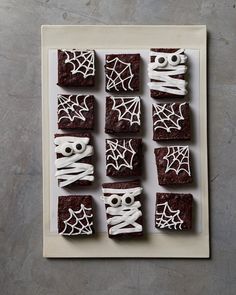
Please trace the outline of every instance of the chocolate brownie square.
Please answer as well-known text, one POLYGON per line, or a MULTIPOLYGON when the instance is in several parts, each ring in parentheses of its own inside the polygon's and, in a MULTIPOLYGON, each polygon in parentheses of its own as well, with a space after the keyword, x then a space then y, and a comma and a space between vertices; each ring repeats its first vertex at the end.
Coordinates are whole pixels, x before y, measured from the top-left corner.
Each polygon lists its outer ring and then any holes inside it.
POLYGON ((148 68, 148 73, 150 80, 148 84, 150 89, 150 94, 152 98, 183 98, 188 93, 186 88, 187 84, 186 80, 187 64, 187 57, 184 49, 168 48, 151 48, 150 51, 150 62, 148 68))
POLYGON ((140 54, 107 54, 105 62, 105 69, 106 91, 111 92, 122 92, 139 91, 139 80, 140 58, 140 54))
POLYGON ((106 176, 119 177, 140 176, 142 169, 141 165, 142 161, 142 138, 112 138, 106 140, 106 176))
POLYGON ((103 198, 105 205, 107 218, 108 234, 110 238, 120 238, 139 237, 143 235, 143 225, 141 204, 140 199, 142 191, 139 179, 134 181, 124 182, 110 183, 106 183, 102 185, 103 189, 103 198))
POLYGON ((140 131, 140 124, 141 126, 140 117, 141 113, 140 108, 140 97, 136 96, 132 97, 115 97, 111 96, 106 98, 106 109, 105 128, 105 132, 110 134, 123 133, 136 133, 140 131))
POLYGON ((55 162, 56 169, 56 173, 55 175, 58 181, 59 187, 73 187, 76 185, 87 185, 91 184, 94 180, 94 167, 92 164, 93 147, 91 144, 91 133, 66 133, 64 134, 55 134, 54 143, 56 146, 55 150, 57 158, 55 162))
POLYGON ((186 103, 175 103, 157 104, 153 104, 153 140, 157 141, 162 140, 187 140, 191 139, 190 118, 190 111, 189 104, 185 102, 186 103))
POLYGON ((191 230, 192 226, 192 218, 193 196, 190 194, 168 193, 156 193, 156 206, 155 223, 155 227, 159 229, 180 230, 191 230))
POLYGON ((58 50, 58 85, 64 87, 90 87, 95 85, 95 50, 80 50, 74 49, 72 50, 58 50))
POLYGON ((154 151, 155 155, 158 174, 159 185, 182 184, 191 183, 192 181, 191 167, 190 155, 188 146, 167 146, 169 147, 156 148, 154 151))
POLYGON ((58 201, 58 233, 62 235, 72 236, 77 235, 90 235, 94 233, 93 222, 92 196, 86 195, 80 196, 78 195, 71 195, 67 196, 59 196, 58 201))
POLYGON ((90 95, 61 95, 61 94, 57 96, 58 102, 58 129, 94 129, 94 115, 95 101, 94 96, 90 95))

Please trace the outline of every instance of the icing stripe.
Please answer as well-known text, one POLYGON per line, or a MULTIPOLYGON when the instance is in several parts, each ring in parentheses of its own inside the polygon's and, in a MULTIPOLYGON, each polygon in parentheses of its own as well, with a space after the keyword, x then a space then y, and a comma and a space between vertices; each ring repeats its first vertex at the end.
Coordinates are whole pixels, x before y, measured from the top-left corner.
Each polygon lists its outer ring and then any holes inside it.
POLYGON ((102 189, 103 193, 112 193, 110 194, 115 193, 121 193, 119 194, 128 193, 134 193, 132 194, 136 196, 140 194, 141 194, 141 193, 143 189, 144 188, 139 187, 135 187, 135 188, 118 189, 110 188, 104 188, 102 189))
POLYGON ((116 208, 108 207, 106 211, 108 214, 112 216, 111 218, 107 219, 108 226, 109 225, 111 225, 109 232, 110 235, 115 235, 125 233, 130 233, 141 232, 142 230, 142 225, 136 222, 137 219, 142 216, 142 212, 138 209, 141 207, 141 203, 137 200, 135 203, 130 206, 121 206, 116 208), (132 227, 126 227, 130 225, 132 225, 132 227))
POLYGON ((75 137, 67 136, 55 137, 54 143, 57 145, 55 149, 56 153, 61 153, 62 155, 66 144, 71 149, 73 149, 73 154, 69 156, 62 157, 55 160, 55 165, 57 170, 55 175, 59 182, 59 187, 64 187, 78 180, 84 180, 93 181, 94 179, 93 172, 94 174, 94 168, 92 164, 77 162, 82 159, 93 155, 93 148, 90 144, 88 146, 89 138, 75 137), (73 144, 78 144, 78 143, 82 146, 84 143, 84 150, 81 150, 81 152, 77 151, 73 148, 73 144))

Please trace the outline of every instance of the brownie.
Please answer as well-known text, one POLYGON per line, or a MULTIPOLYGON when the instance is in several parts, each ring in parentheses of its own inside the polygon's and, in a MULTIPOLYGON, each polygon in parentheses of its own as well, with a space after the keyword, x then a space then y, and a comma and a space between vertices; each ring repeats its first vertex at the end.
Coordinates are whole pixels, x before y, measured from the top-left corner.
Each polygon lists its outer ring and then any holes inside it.
POLYGON ((92 164, 93 147, 91 144, 91 133, 65 133, 63 134, 55 134, 54 142, 56 146, 55 150, 57 158, 55 162, 56 170, 56 178, 58 179, 58 183, 60 187, 66 187, 70 188, 79 185, 89 185, 94 179, 94 167, 92 164))
POLYGON ((142 138, 113 138, 106 140, 106 172, 107 176, 118 177, 140 176, 142 169, 141 165, 142 161, 142 138))
POLYGON ((81 196, 77 195, 70 195, 68 196, 59 196, 58 201, 58 233, 62 235, 69 235, 67 236, 74 235, 90 235, 94 233, 93 222, 92 196, 86 195, 81 196))
POLYGON ((140 58, 140 54, 107 54, 105 60, 105 75, 106 91, 111 92, 117 92, 121 91, 122 92, 139 91, 139 80, 140 58))
POLYGON ((103 199, 105 203, 108 230, 108 234, 110 238, 120 238, 139 237, 143 235, 143 226, 142 211, 140 199, 142 191, 139 180, 134 180, 134 181, 111 183, 106 183, 102 185, 103 189, 103 199))
POLYGON ((192 183, 191 164, 189 150, 189 146, 167 146, 169 147, 156 148, 154 151, 155 155, 158 174, 158 180, 160 185, 181 184, 192 183))
POLYGON ((140 131, 140 117, 141 113, 140 108, 140 97, 136 96, 132 97, 115 97, 111 96, 106 98, 106 109, 105 128, 105 132, 110 134, 123 133, 136 133, 140 131))
POLYGON ((94 115, 95 101, 94 96, 90 95, 61 95, 61 94, 57 96, 58 102, 58 129, 94 129, 94 115))
POLYGON ((189 104, 185 102, 186 103, 175 103, 157 104, 153 104, 153 140, 157 141, 162 140, 187 140, 191 139, 190 118, 190 111, 189 104))
POLYGON ((156 204, 155 223, 155 227, 159 229, 178 230, 191 230, 192 226, 192 218, 193 196, 190 194, 168 193, 156 193, 156 204))
POLYGON ((90 87, 95 85, 95 50, 80 50, 74 49, 72 50, 58 50, 58 85, 64 87, 90 87))
POLYGON ((148 84, 150 88, 150 94, 152 98, 162 99, 165 98, 183 98, 187 93, 186 85, 187 85, 186 79, 187 65, 187 57, 184 52, 184 49, 170 48, 151 48, 150 51, 150 63, 148 69, 148 73, 150 80, 148 84))

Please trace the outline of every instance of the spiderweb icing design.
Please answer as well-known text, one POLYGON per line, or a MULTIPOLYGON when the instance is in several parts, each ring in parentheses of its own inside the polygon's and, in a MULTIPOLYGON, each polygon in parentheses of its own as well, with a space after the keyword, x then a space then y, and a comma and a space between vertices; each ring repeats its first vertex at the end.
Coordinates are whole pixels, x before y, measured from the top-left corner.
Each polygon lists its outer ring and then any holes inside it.
POLYGON ((184 53, 184 49, 180 49, 173 53, 159 52, 151 51, 149 56, 154 58, 154 61, 149 63, 148 68, 148 73, 149 77, 152 81, 148 83, 149 89, 155 90, 166 93, 178 95, 186 95, 187 91, 186 87, 187 83, 185 80, 173 77, 177 75, 182 75, 186 73, 187 69, 186 62, 188 57, 184 53), (173 55, 175 55, 176 62, 173 62, 172 59, 173 55), (158 61, 160 60, 164 61, 162 64, 158 61))
POLYGON ((118 140, 119 139, 116 139, 112 140, 107 140, 107 143, 109 147, 106 152, 107 166, 106 164, 107 169, 110 166, 114 167, 114 169, 118 170, 122 167, 126 167, 130 169, 133 169, 133 158, 136 153, 133 148, 132 145, 132 139, 128 140, 122 140, 122 141, 121 145, 118 140), (113 160, 110 163, 109 160, 113 160))
POLYGON ((140 98, 138 97, 124 97, 126 98, 118 97, 111 97, 113 104, 112 110, 114 110, 118 112, 119 113, 118 120, 125 120, 129 122, 131 126, 136 123, 136 124, 140 125, 140 98))
POLYGON ((171 129, 181 130, 181 125, 180 127, 179 121, 184 120, 184 118, 182 114, 182 106, 186 105, 185 104, 185 103, 180 104, 179 107, 179 111, 178 109, 179 114, 177 114, 174 110, 175 103, 174 103, 169 106, 166 104, 162 105, 156 104, 153 105, 154 109, 155 110, 153 115, 154 123, 154 130, 159 129, 163 129, 167 131, 167 132, 171 132, 171 129))
POLYGON ((107 83, 106 87, 108 91, 114 88, 115 88, 116 92, 120 90, 120 85, 122 89, 123 90, 127 91, 128 89, 130 90, 134 90, 131 86, 131 82, 134 76, 131 69, 131 63, 128 63, 124 62, 117 57, 113 58, 115 59, 105 61, 107 62, 106 70, 107 74, 106 72, 107 83))
POLYGON ((81 204, 81 206, 80 210, 76 211, 75 211, 70 208, 69 208, 68 212, 69 210, 70 215, 68 219, 63 221, 65 225, 63 231, 59 234, 66 235, 88 235, 92 234, 92 230, 91 226, 93 225, 93 222, 88 220, 94 216, 91 212, 92 208, 88 208, 81 204))
POLYGON ((108 204, 106 211, 111 217, 107 219, 107 224, 110 225, 109 232, 110 235, 114 235, 126 233, 133 233, 142 231, 142 225, 139 223, 137 221, 140 216, 142 216, 142 213, 140 209, 141 205, 140 201, 135 201, 135 197, 141 194, 143 188, 139 187, 127 189, 121 189, 103 188, 103 194, 113 194, 108 197, 104 195, 102 198, 107 206, 108 204), (110 204, 111 197, 114 197, 120 199, 120 205, 115 207, 111 202, 110 204), (133 200, 127 206, 126 202, 127 198, 133 200))
POLYGON ((62 95, 58 95, 58 114, 62 113, 65 114, 58 119, 58 123, 59 122, 63 119, 69 119, 70 121, 74 121, 75 118, 77 118, 83 121, 85 121, 85 118, 83 114, 84 112, 88 112, 89 110, 86 101, 88 97, 88 95, 84 97, 83 101, 83 105, 79 103, 79 97, 80 99, 81 95, 76 95, 75 102, 70 99, 74 96, 72 95, 71 95, 68 97, 66 97, 62 95))
POLYGON ((172 210, 167 202, 164 203, 160 204, 157 204, 156 217, 156 226, 160 228, 178 229, 182 229, 182 225, 183 221, 180 217, 180 210, 172 210))
POLYGON ((92 50, 83 51, 73 50, 69 51, 67 50, 63 50, 65 53, 67 57, 65 61, 65 63, 67 63, 71 64, 73 68, 70 73, 74 74, 81 73, 83 76, 83 78, 86 78, 90 76, 95 76, 95 72, 94 51, 92 50))
POLYGON ((176 171, 174 172, 178 175, 181 171, 185 171, 190 177, 191 173, 190 171, 189 156, 189 147, 187 146, 174 146, 170 147, 167 147, 168 151, 166 155, 163 157, 167 162, 165 173, 169 172, 171 170, 176 171))

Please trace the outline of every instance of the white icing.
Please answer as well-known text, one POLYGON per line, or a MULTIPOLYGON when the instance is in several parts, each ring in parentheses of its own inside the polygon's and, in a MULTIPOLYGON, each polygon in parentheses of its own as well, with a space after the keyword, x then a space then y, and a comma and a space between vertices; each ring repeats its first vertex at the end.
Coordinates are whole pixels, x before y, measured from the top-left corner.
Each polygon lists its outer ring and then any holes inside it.
POLYGON ((182 229, 182 225, 183 221, 180 217, 179 214, 180 214, 180 210, 171 210, 170 206, 169 206, 168 202, 164 202, 166 203, 157 204, 156 209, 156 216, 155 223, 156 221, 156 226, 160 228, 179 229, 183 230, 182 229))
POLYGON ((185 74, 187 70, 187 66, 185 65, 187 57, 184 53, 184 49, 178 49, 175 53, 171 53, 157 52, 151 51, 150 54, 151 57, 155 57, 155 61, 149 63, 148 68, 148 74, 150 79, 156 80, 148 83, 150 89, 172 94, 179 95, 186 95, 187 93, 186 87, 187 83, 186 81, 178 78, 173 78, 174 75, 178 75, 185 74), (177 62, 171 62, 171 58, 174 54, 177 58, 177 62), (164 58, 165 60, 164 64, 160 64, 158 61, 159 58, 164 58))
POLYGON ((128 90, 134 90, 131 86, 131 82, 134 76, 131 69, 131 63, 128 63, 124 62, 117 57, 115 57, 115 58, 111 60, 107 60, 106 63, 111 64, 110 68, 107 64, 106 68, 107 72, 109 69, 109 74, 106 73, 106 78, 108 79, 106 87, 108 91, 114 88, 117 92, 120 89, 116 86, 122 86, 122 90, 128 91, 126 90, 130 89, 128 90), (125 78, 122 78, 122 74, 127 71, 128 71, 128 76, 127 74, 125 78), (125 85, 126 80, 127 82, 127 88, 125 85), (119 69, 120 71, 117 70, 119 69))
POLYGON ((93 50, 80 51, 78 50, 63 50, 65 53, 67 57, 65 61, 65 63, 69 63, 74 67, 71 71, 72 74, 82 73, 84 79, 90 76, 94 76, 95 74, 95 55, 93 50))
POLYGON ((83 114, 84 112, 88 112, 89 110, 86 101, 89 96, 88 95, 84 97, 83 101, 83 105, 82 106, 79 102, 79 97, 80 99, 81 95, 76 95, 76 97, 75 102, 70 99, 74 96, 72 95, 71 95, 68 97, 66 97, 62 95, 58 95, 58 114, 63 113, 65 113, 65 115, 61 116, 58 120, 59 123, 62 119, 67 119, 71 121, 72 122, 76 118, 81 119, 79 120, 85 121, 85 118, 83 114))
POLYGON ((140 209, 141 205, 140 201, 135 201, 135 197, 141 194, 143 188, 139 187, 134 187, 136 188, 123 189, 103 188, 103 194, 112 194, 112 196, 103 196, 102 198, 108 206, 106 210, 107 214, 113 216, 107 219, 107 224, 110 225, 109 232, 110 235, 115 235, 125 233, 133 233, 142 231, 142 224, 137 223, 137 219, 143 214, 140 209), (111 198, 115 196, 120 199, 120 203, 118 206, 111 203, 111 198), (128 202, 129 199, 132 202, 128 202), (127 227, 131 225, 133 227, 127 227))
POLYGON ((84 137, 80 137, 62 136, 54 138, 54 142, 56 145, 55 151, 58 153, 64 154, 66 147, 72 148, 73 152, 72 155, 66 156, 56 159, 55 164, 57 170, 55 175, 58 180, 60 180, 59 185, 60 187, 64 187, 78 180, 83 180, 94 181, 94 175, 93 177, 94 170, 93 165, 85 163, 78 162, 79 160, 93 155, 93 148, 90 144, 88 146, 89 138, 84 137), (76 150, 75 146, 79 143, 82 147, 81 151, 76 150))
MULTIPOLYGON (((134 188, 121 189, 109 188, 103 188, 102 190, 104 194, 115 194, 115 195, 119 194, 123 194, 122 198, 120 199, 124 198, 123 199, 128 196, 132 196, 135 197, 141 194, 142 190, 142 188, 140 187, 136 187, 134 188)), ((103 196, 102 199, 104 200, 105 204, 109 204, 110 200, 110 195, 109 197, 103 196)))
POLYGON ((110 139, 106 141, 109 147, 106 151, 106 158, 107 162, 106 167, 107 168, 110 166, 119 171, 121 167, 126 167, 130 169, 133 169, 133 158, 136 153, 133 148, 132 145, 132 139, 127 140, 123 139, 121 144, 118 142, 122 140, 115 139, 110 139), (131 158, 127 160, 127 156, 131 158), (109 161, 110 158, 113 161, 109 161))
POLYGON ((113 103, 112 110, 114 110, 118 112, 118 121, 125 120, 129 122, 131 126, 136 123, 136 124, 140 125, 140 117, 141 113, 140 108, 140 99, 137 95, 136 97, 109 97, 112 99, 113 103))
POLYGON ((169 106, 166 104, 162 105, 158 104, 153 104, 155 111, 153 115, 154 126, 154 130, 159 129, 163 129, 167 131, 167 132, 171 132, 171 129, 181 130, 181 126, 179 125, 179 121, 184 119, 183 115, 182 114, 182 106, 186 104, 187 103, 183 103, 179 105, 179 111, 178 109, 179 114, 178 114, 174 111, 174 107, 175 103, 174 103, 169 106))
POLYGON ((62 235, 88 235, 92 234, 92 230, 91 226, 93 225, 93 221, 89 222, 89 220, 88 219, 93 217, 93 216, 92 212, 88 213, 85 211, 91 211, 92 209, 93 208, 88 208, 81 204, 81 206, 80 210, 76 211, 72 210, 70 207, 69 210, 68 210, 70 214, 69 218, 67 220, 63 221, 65 226, 62 232, 59 233, 62 235), (82 216, 80 215, 83 214, 82 216), (80 216, 82 217, 77 217, 80 216), (68 231, 69 228, 69 233, 68 231))
POLYGON ((167 161, 165 172, 166 173, 171 170, 176 171, 174 172, 178 175, 181 171, 185 171, 190 177, 191 173, 190 171, 189 154, 189 147, 187 146, 169 146, 171 147, 167 147, 168 151, 167 154, 162 158, 167 161), (177 163, 177 168, 176 166, 177 163))

